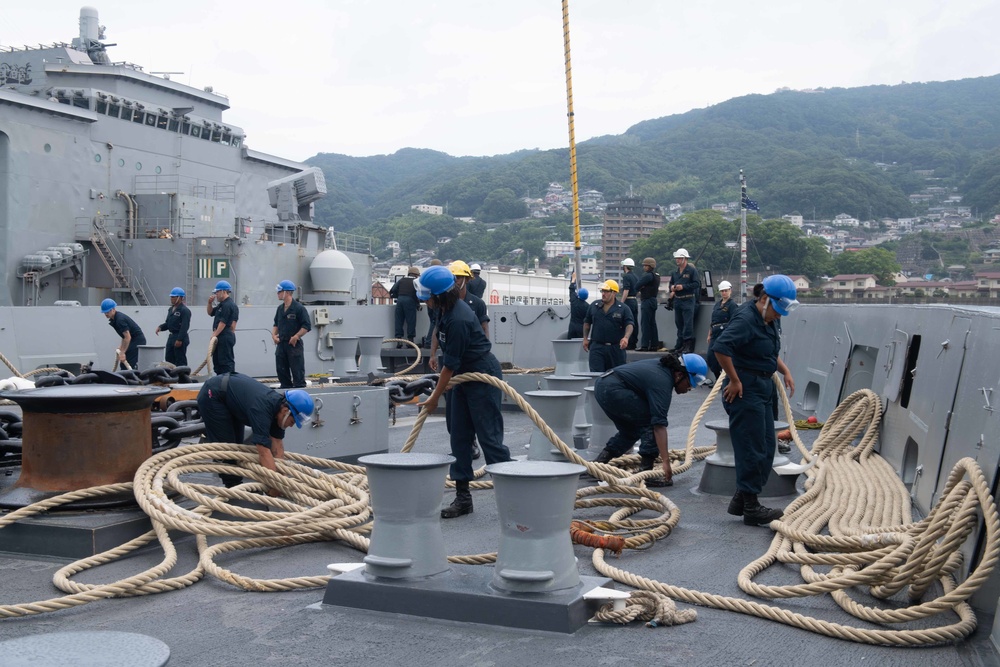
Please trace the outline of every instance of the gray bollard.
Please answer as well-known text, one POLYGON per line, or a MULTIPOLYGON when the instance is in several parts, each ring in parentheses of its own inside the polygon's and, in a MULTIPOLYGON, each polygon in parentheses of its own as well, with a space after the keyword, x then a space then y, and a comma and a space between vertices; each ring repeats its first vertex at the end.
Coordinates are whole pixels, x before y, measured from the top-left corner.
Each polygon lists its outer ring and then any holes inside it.
POLYGON ((485 469, 493 478, 501 528, 500 544, 491 586, 501 590, 519 593, 536 593, 562 590, 579 585, 580 580, 569 532, 578 480, 586 468, 575 464, 541 461, 513 461, 488 465, 485 469))
MULTIPOLYGON (((579 397, 579 392, 545 390, 525 392, 524 396, 531 406, 538 412, 540 417, 567 446, 573 447, 573 420, 575 413, 575 404, 579 397)), ((530 437, 528 459, 542 461, 564 461, 565 459, 556 446, 546 438, 536 424, 530 437)))
MULTIPOLYGON (((714 494, 729 494, 735 492, 735 455, 728 420, 714 420, 705 423, 705 427, 716 432, 716 451, 706 458, 706 466, 699 484, 699 491, 714 494)), ((760 495, 764 497, 773 497, 793 494, 795 490, 795 476, 783 476, 772 474, 760 495)), ((790 463, 789 459, 775 450, 772 467, 776 467, 790 463)), ((776 432, 788 427, 788 423, 775 421, 774 426, 776 432)))
MULTIPOLYGON (((584 377, 588 378, 588 382, 587 387, 594 387, 597 378, 605 374, 604 372, 599 372, 587 371, 585 372, 576 372, 571 375, 578 377, 584 377)), ((585 415, 586 423, 592 423, 593 419, 590 402, 585 395, 583 400, 585 411, 585 415)))
POLYGON ((589 432, 589 421, 586 414, 584 390, 590 379, 578 375, 568 376, 559 376, 551 375, 544 378, 547 384, 547 388, 551 390, 568 391, 576 392, 579 394, 573 419, 574 433, 577 434, 589 432))
POLYGON ((556 359, 555 371, 552 375, 561 376, 569 376, 574 372, 589 371, 589 364, 585 364, 581 367, 582 342, 582 339, 558 339, 552 341, 556 359))
POLYGON ((359 335, 359 340, 360 358, 358 364, 360 374, 366 376, 370 373, 379 373, 387 370, 382 366, 381 359, 381 354, 384 337, 380 335, 359 335))
POLYGON ((456 459, 449 455, 422 453, 390 453, 363 456, 357 460, 367 468, 374 519, 374 523, 368 555, 364 557, 366 572, 372 576, 393 579, 425 577, 449 570, 440 523, 440 510, 448 467, 456 459))
POLYGON ((599 452, 605 447, 607 443, 617 432, 617 428, 598 403, 595 396, 595 391, 594 387, 587 387, 585 391, 587 395, 587 400, 590 406, 592 421, 590 443, 590 449, 599 452))
POLYGON ((333 374, 342 378, 347 377, 358 372, 358 368, 356 364, 356 357, 358 346, 358 337, 338 337, 333 338, 334 361, 333 374))
POLYGON ((137 366, 134 370, 138 372, 147 370, 154 367, 158 364, 163 362, 165 357, 165 345, 157 345, 147 344, 138 346, 138 355, 137 366))

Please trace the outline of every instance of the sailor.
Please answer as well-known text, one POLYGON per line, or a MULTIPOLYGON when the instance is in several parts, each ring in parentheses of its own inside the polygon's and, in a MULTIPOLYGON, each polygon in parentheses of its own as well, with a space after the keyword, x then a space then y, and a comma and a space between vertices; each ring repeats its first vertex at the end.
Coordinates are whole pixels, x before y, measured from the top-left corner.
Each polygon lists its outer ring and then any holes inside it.
POLYGON ((777 322, 798 306, 795 284, 786 276, 778 274, 765 278, 761 295, 756 300, 737 309, 731 320, 713 344, 715 356, 726 376, 722 386, 723 405, 729 417, 729 428, 734 448, 737 490, 727 509, 730 514, 742 516, 746 525, 763 525, 782 516, 782 510, 768 508, 759 504, 758 497, 769 477, 776 448, 774 421, 777 415, 778 398, 772 377, 776 370, 783 375, 785 386, 793 396, 795 387, 791 372, 779 357, 780 339, 777 322))
POLYGON ((641 316, 640 320, 641 328, 640 346, 637 351, 657 351, 660 347, 658 336, 658 328, 656 322, 657 300, 661 279, 660 275, 655 270, 657 262, 653 257, 646 257, 642 263, 644 274, 637 280, 636 289, 641 300, 641 316))
POLYGON ((717 379, 720 374, 721 369, 714 355, 712 343, 722 332, 729 321, 736 307, 731 298, 731 285, 730 281, 722 280, 718 286, 720 300, 715 303, 712 314, 710 329, 706 339, 708 346, 708 365, 717 379))
POLYGON ((697 299, 700 289, 700 281, 697 271, 694 266, 688 263, 689 255, 687 249, 679 248, 673 255, 677 268, 671 275, 669 283, 670 299, 673 308, 677 337, 674 351, 679 354, 685 352, 693 352, 695 343, 694 332, 694 321, 697 304, 697 299))
POLYGON ((470 267, 473 277, 469 282, 467 287, 468 291, 481 299, 484 297, 486 286, 486 281, 481 276, 481 265, 473 263, 470 267))
POLYGON ((282 303, 277 306, 272 329, 272 339, 275 344, 276 372, 281 388, 306 387, 305 374, 304 346, 301 341, 304 335, 312 329, 308 312, 302 304, 294 299, 296 287, 291 280, 283 280, 276 287, 277 297, 282 303))
MULTIPOLYGON (((421 407, 432 414, 443 392, 454 375, 470 372, 480 372, 502 380, 501 366, 491 351, 491 344, 471 308, 460 298, 452 273, 444 267, 428 267, 417 281, 417 298, 428 302, 428 308, 438 311, 438 339, 443 355, 443 364, 438 381, 432 394, 421 407)), ((473 434, 478 438, 487 463, 510 461, 510 451, 503 443, 503 418, 501 412, 501 390, 484 382, 467 382, 454 387, 448 398, 450 405, 450 435, 451 451, 456 460, 451 466, 450 474, 456 485, 456 496, 453 502, 441 511, 442 518, 453 518, 473 512, 473 505, 469 484, 474 476, 472 468, 472 446, 473 434)))
MULTIPOLYGON (((198 408, 205 427, 204 440, 208 442, 244 444, 244 426, 250 425, 252 432, 247 444, 255 444, 261 466, 277 472, 274 459, 285 459, 283 441, 285 430, 293 425, 299 428, 311 421, 315 410, 314 400, 306 391, 299 389, 289 390, 284 395, 247 376, 232 371, 208 378, 197 395, 198 408)), ((243 482, 240 475, 220 474, 225 486, 232 487, 243 482)), ((268 493, 273 496, 280 494, 272 489, 268 493)))
MULTIPOLYGON (((471 268, 463 260, 454 260, 448 267, 455 279, 455 288, 459 293, 459 298, 469 305, 480 324, 486 337, 489 338, 489 324, 490 320, 485 302, 480 298, 468 291, 467 285, 472 276, 471 268)), ((438 372, 442 366, 439 355, 439 347, 436 327, 431 340, 428 364, 433 372, 438 372)), ((477 461, 481 456, 481 450, 473 433, 472 440, 472 459, 477 461)), ((446 419, 447 427, 450 432, 452 402, 446 400, 446 419)))
MULTIPOLYGON (((419 268, 412 266, 408 268, 407 275, 397 280, 389 290, 389 297, 396 299, 394 315, 395 319, 395 329, 394 334, 397 339, 402 339, 405 333, 406 340, 415 341, 416 319, 418 304, 413 285, 415 278, 421 274, 419 268)), ((397 343, 397 349, 404 347, 404 343, 397 343)))
POLYGON ((583 349, 589 352, 589 367, 591 372, 603 372, 625 363, 626 357, 625 350, 634 326, 631 310, 615 298, 620 288, 615 280, 606 280, 600 285, 601 301, 592 303, 586 313, 583 326, 583 349))
POLYGON ((110 298, 102 300, 101 311, 108 320, 110 325, 122 339, 120 344, 116 351, 116 355, 119 360, 124 360, 133 369, 137 369, 138 363, 138 346, 146 344, 146 340, 141 329, 133 319, 123 313, 118 312, 116 302, 110 298))
POLYGON ((595 459, 602 464, 629 452, 639 439, 640 470, 652 470, 659 455, 664 479, 647 480, 647 486, 654 487, 672 486, 672 474, 668 450, 668 416, 673 390, 680 394, 685 393, 704 379, 707 368, 705 360, 697 354, 684 354, 682 360, 672 354, 667 354, 659 359, 645 359, 619 366, 597 379, 595 383, 594 398, 618 429, 595 459))
POLYGON ((582 288, 577 289, 575 279, 571 279, 569 287, 570 314, 567 338, 572 339, 583 338, 584 322, 589 306, 588 300, 589 292, 586 288, 582 288))
POLYGON ((186 354, 189 343, 189 332, 191 317, 191 312, 185 303, 186 291, 179 287, 174 287, 170 293, 170 306, 165 322, 156 328, 155 333, 157 337, 161 330, 169 331, 165 353, 165 361, 175 366, 188 366, 186 354))
POLYGON ((234 349, 236 340, 235 331, 237 322, 239 318, 239 309, 231 297, 232 287, 226 280, 219 280, 215 286, 206 308, 208 314, 214 318, 211 338, 216 339, 216 346, 212 353, 212 362, 216 373, 221 374, 235 371, 235 362, 234 349))
MULTIPOLYGON (((621 284, 622 290, 622 302, 632 311, 633 319, 637 324, 639 321, 639 309, 637 297, 637 286, 639 278, 634 272, 635 263, 632 258, 625 258, 621 264, 623 272, 621 284)), ((638 341, 638 327, 635 327, 630 337, 629 344, 627 349, 632 350, 636 349, 638 341)))
MULTIPOLYGON (((428 307, 428 318, 429 326, 427 335, 422 341, 421 347, 430 347, 435 336, 437 317, 437 311, 428 307)), ((429 266, 441 266, 444 264, 441 261, 435 258, 429 264, 429 266)))

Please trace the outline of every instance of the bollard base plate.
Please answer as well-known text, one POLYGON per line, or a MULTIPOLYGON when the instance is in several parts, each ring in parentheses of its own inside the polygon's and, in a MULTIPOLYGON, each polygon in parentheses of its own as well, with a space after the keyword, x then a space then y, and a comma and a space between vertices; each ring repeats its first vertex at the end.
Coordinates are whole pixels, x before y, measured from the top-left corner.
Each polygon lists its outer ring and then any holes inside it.
MULTIPOLYGON (((698 488, 703 493, 718 495, 732 495, 736 490, 736 474, 735 467, 724 465, 713 464, 710 460, 706 459, 706 464, 698 488)), ((797 495, 796 484, 799 475, 782 475, 772 471, 759 497, 777 497, 797 495)))
POLYGON ((520 594, 501 591, 491 586, 494 567, 451 564, 449 570, 440 574, 417 579, 391 580, 372 577, 362 568, 333 577, 329 580, 321 607, 336 606, 490 625, 564 633, 572 633, 586 625, 604 601, 584 600, 583 595, 597 586, 614 587, 613 581, 605 577, 582 576, 580 584, 572 588, 546 593, 520 594))

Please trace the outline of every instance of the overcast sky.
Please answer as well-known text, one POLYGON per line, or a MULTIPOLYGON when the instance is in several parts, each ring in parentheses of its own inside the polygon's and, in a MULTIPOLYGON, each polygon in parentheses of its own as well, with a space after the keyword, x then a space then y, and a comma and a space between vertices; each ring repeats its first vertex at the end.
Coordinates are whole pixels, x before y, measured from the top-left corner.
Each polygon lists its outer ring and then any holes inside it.
MULTIPOLYGON (((228 95, 232 108, 223 118, 245 130, 250 148, 300 161, 321 152, 361 156, 391 153, 403 147, 429 148, 455 155, 492 155, 527 148, 551 148, 568 146, 561 0, 281 0, 277 2, 202 0, 159 2, 107 0, 92 5, 98 9, 112 60, 137 63, 147 72, 172 71, 174 80, 228 95)), ((731 0, 570 0, 574 105, 577 141, 606 134, 619 134, 637 122, 704 107, 750 93, 770 94, 779 88, 850 87, 988 76, 998 73, 995 32, 1000 24, 1000 3, 995 0, 772 0, 754 3, 731 0)), ((0 13, 0 44, 5 46, 69 41, 78 34, 79 0, 44 0, 40 3, 4 1, 0 13)))

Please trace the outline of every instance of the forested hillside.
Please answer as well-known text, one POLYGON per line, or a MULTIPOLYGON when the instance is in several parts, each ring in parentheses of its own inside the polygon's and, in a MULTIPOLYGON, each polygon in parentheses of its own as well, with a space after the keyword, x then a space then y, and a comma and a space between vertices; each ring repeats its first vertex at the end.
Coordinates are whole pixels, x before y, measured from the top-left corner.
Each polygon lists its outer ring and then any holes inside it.
MULTIPOLYGON (((958 188, 974 211, 981 216, 1000 211, 1000 76, 957 81, 801 92, 787 91, 736 98, 709 108, 638 123, 622 135, 601 137, 579 144, 578 153, 580 188, 601 190, 609 201, 634 187, 654 204, 684 203, 699 208, 738 199, 738 171, 743 168, 748 177, 751 194, 767 219, 796 211, 811 219, 845 213, 861 219, 908 216, 914 213, 906 196, 927 185, 927 177, 916 170, 933 170, 934 184, 958 188)), ((394 154, 359 158, 323 153, 307 161, 324 169, 330 194, 317 205, 317 221, 345 231, 404 212, 417 202, 445 206, 450 216, 477 216, 491 192, 507 188, 520 196, 539 196, 550 182, 569 183, 568 149, 518 152, 494 157, 454 157, 426 149, 403 149, 394 154)), ((586 114, 586 100, 579 100, 578 115, 586 114)))

